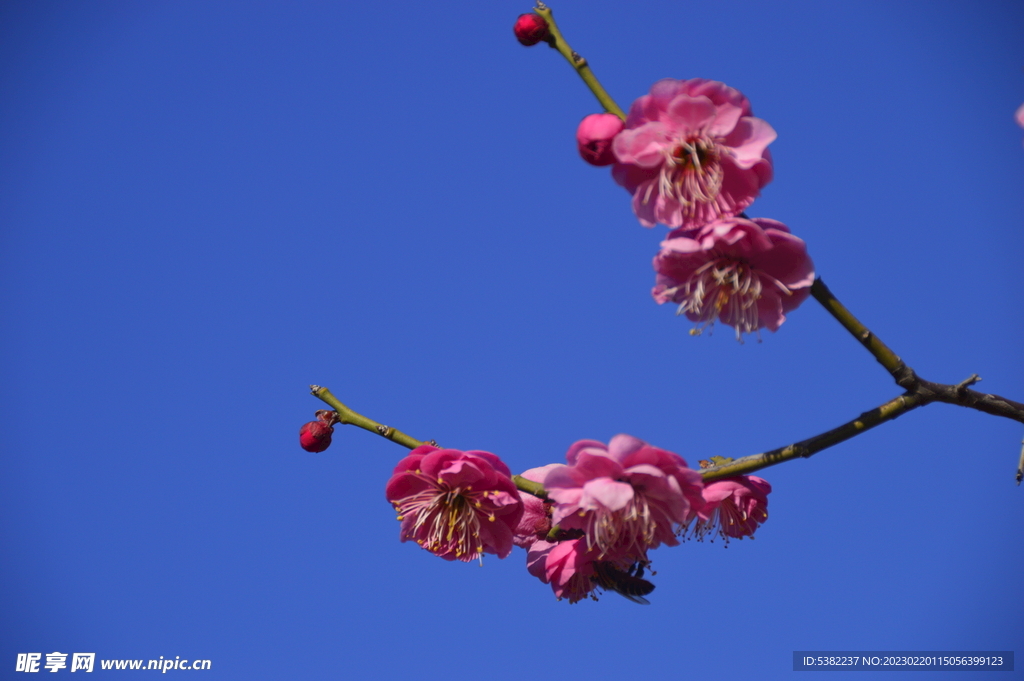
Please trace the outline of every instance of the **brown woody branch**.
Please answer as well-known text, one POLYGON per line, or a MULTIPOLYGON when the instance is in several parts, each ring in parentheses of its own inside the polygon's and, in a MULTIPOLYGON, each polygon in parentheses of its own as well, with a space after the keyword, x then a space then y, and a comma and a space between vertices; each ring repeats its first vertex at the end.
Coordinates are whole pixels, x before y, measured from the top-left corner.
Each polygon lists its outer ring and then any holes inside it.
MULTIPOLYGON (((810 294, 855 337, 893 377, 897 385, 905 389, 905 393, 843 425, 802 441, 762 453, 738 459, 702 470, 705 481, 713 480, 751 472, 795 458, 805 458, 895 418, 911 410, 937 401, 969 408, 1024 423, 1024 404, 996 395, 979 392, 968 387, 981 380, 977 373, 955 385, 936 383, 921 378, 873 333, 850 313, 835 297, 819 277, 812 286, 810 294)), ((1021 455, 1016 475, 1018 486, 1024 477, 1024 448, 1021 455)))

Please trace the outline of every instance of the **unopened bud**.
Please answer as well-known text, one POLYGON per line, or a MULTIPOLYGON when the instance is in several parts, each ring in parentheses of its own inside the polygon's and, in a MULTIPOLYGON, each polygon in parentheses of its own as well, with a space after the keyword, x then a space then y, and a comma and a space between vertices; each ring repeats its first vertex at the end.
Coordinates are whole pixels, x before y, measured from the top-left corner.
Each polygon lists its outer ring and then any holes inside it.
POLYGON ((616 162, 612 147, 613 139, 624 129, 624 123, 618 116, 608 113, 590 114, 582 120, 578 127, 576 135, 579 153, 584 160, 595 166, 607 166, 616 162))
POLYGON ((311 452, 320 452, 325 450, 330 446, 333 431, 333 427, 320 420, 305 423, 299 430, 300 440, 300 446, 305 450, 311 452))
POLYGON ((514 32, 519 42, 525 46, 531 46, 546 40, 550 37, 550 33, 548 25, 545 19, 539 15, 534 13, 527 13, 519 16, 514 25, 514 32))

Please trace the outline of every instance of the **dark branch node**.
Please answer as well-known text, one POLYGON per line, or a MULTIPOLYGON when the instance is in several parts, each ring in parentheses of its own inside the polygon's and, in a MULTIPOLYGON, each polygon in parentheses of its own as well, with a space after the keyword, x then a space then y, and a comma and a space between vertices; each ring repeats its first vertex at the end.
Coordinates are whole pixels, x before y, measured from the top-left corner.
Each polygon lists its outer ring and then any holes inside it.
POLYGON ((901 361, 899 367, 892 373, 897 384, 909 392, 916 392, 921 380, 912 369, 901 361))

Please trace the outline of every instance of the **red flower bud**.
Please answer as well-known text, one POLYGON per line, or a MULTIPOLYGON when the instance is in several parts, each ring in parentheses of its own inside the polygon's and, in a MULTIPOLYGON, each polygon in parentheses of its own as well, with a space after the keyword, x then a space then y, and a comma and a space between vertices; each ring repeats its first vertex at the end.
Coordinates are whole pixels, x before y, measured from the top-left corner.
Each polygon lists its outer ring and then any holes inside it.
POLYGON ((534 13, 527 13, 519 16, 514 25, 514 32, 519 42, 525 46, 531 46, 543 41, 548 40, 550 36, 549 28, 545 19, 539 15, 534 13))
POLYGON ((300 444, 303 449, 310 452, 320 452, 325 450, 330 446, 333 431, 333 427, 320 420, 305 423, 299 430, 300 440, 300 444))

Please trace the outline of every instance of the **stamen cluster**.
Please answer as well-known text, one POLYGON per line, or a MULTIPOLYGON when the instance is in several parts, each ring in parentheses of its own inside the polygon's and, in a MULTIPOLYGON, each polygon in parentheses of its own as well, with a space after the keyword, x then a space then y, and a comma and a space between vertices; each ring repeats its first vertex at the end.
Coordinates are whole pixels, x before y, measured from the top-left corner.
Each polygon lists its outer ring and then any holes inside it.
POLYGON ((757 333, 763 327, 775 332, 785 320, 785 314, 799 305, 808 296, 814 277, 814 270, 803 241, 789 233, 788 227, 779 222, 762 218, 750 220, 734 217, 719 220, 694 233, 679 229, 670 233, 653 262, 657 277, 651 294, 659 304, 672 302, 678 305, 677 314, 684 314, 698 326, 692 333, 697 334, 719 321, 734 328, 737 340, 742 340, 742 334, 757 333))
POLYGON ((386 496, 392 503, 401 522, 401 541, 413 540, 423 548, 447 560, 469 561, 481 558, 483 553, 492 553, 503 559, 511 552, 513 531, 523 514, 523 505, 507 466, 496 456, 488 452, 439 449, 427 444, 415 449, 397 465, 386 489, 386 496))
POLYGON ((756 476, 739 476, 714 481, 705 485, 703 492, 705 505, 703 509, 690 515, 681 534, 686 538, 694 538, 702 542, 706 536, 720 536, 728 546, 730 539, 752 538, 756 529, 768 519, 767 496, 773 489, 768 482, 756 476))

